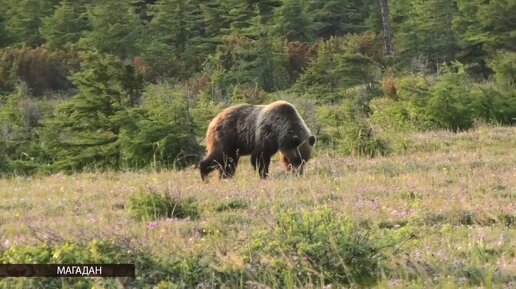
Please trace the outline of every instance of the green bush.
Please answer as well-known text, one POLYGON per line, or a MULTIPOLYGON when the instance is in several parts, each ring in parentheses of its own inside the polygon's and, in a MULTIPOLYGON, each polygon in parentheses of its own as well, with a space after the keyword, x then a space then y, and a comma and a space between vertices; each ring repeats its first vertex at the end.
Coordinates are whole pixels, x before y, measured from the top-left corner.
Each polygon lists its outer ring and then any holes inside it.
POLYGON ((384 155, 389 153, 389 148, 386 142, 382 139, 376 137, 371 127, 365 121, 355 121, 347 124, 344 128, 342 134, 342 138, 338 142, 338 151, 342 154, 346 155, 365 156, 373 157, 379 155, 384 155))
POLYGON ((473 126, 474 114, 471 104, 472 100, 472 83, 470 78, 466 75, 462 66, 458 65, 455 67, 458 71, 454 72, 447 68, 444 73, 439 78, 437 82, 429 88, 430 97, 426 106, 425 111, 436 128, 442 128, 455 131, 467 130, 473 126))
POLYGON ((481 120, 488 123, 503 124, 512 124, 512 118, 516 117, 516 90, 512 89, 508 89, 501 86, 494 82, 488 82, 481 84, 475 84, 473 87, 473 97, 471 105, 475 119, 481 120))
POLYGON ((357 116, 357 110, 351 101, 346 101, 338 104, 319 108, 318 113, 322 128, 319 137, 320 141, 331 149, 341 154, 345 155, 368 156, 373 157, 379 155, 383 155, 388 153, 389 149, 385 141, 375 136, 372 129, 366 120, 362 119, 357 116))
POLYGON ((512 82, 508 80, 514 72, 507 68, 505 62, 508 59, 500 59, 494 66, 496 72, 495 77, 496 82, 476 83, 465 73, 465 69, 463 65, 459 63, 455 63, 452 67, 447 67, 434 84, 430 86, 428 90, 429 96, 424 108, 424 112, 431 122, 434 128, 447 129, 455 131, 465 130, 473 127, 474 121, 478 120, 491 123, 510 123, 512 117, 516 116, 516 95, 514 91, 512 82))
POLYGON ((514 87, 516 80, 516 68, 514 64, 516 63, 516 52, 503 52, 501 53, 495 54, 489 62, 489 67, 495 72, 494 76, 495 82, 499 85, 504 88, 510 88, 514 87))
POLYGON ((175 85, 168 83, 148 84, 142 92, 142 80, 131 65, 126 65, 112 56, 96 53, 87 53, 82 64, 82 71, 74 75, 74 81, 80 90, 74 97, 60 102, 39 132, 41 149, 50 157, 45 160, 50 171, 63 170, 69 172, 91 169, 97 170, 109 169, 158 168, 180 168, 198 161, 201 150, 195 137, 197 125, 190 113, 193 102, 188 92, 175 85))
POLYGON ((223 41, 215 53, 209 57, 203 66, 205 71, 211 74, 211 81, 212 95, 213 97, 230 95, 236 86, 253 87, 268 92, 274 91, 285 88, 289 83, 286 69, 287 65, 287 58, 284 52, 283 42, 275 40, 268 36, 258 33, 250 37, 236 34, 228 37, 223 41))
POLYGON ((429 85, 423 77, 419 76, 408 76, 397 79, 395 87, 396 95, 394 96, 372 99, 369 105, 372 112, 370 120, 374 124, 387 131, 408 131, 428 129, 432 127, 432 123, 425 110, 430 95, 429 90, 429 85))
POLYGON ((193 198, 188 198, 183 200, 171 198, 168 194, 148 193, 143 193, 141 192, 129 198, 128 207, 133 218, 140 221, 145 221, 154 220, 162 218, 169 218, 173 217, 182 219, 186 218, 197 219, 200 214, 196 200, 193 198))
POLYGON ((516 116, 516 95, 509 79, 512 73, 503 60, 500 60, 501 64, 496 64, 501 74, 496 82, 476 83, 465 73, 465 69, 459 62, 450 67, 446 67, 434 80, 424 78, 420 76, 408 76, 400 78, 396 84, 396 101, 386 97, 372 100, 370 104, 372 111, 371 121, 386 131, 407 131, 437 129, 445 129, 453 131, 460 131, 472 128, 476 120, 499 123, 510 123, 512 117, 516 116))
POLYGON ((395 130, 400 131, 410 131, 415 130, 417 126, 412 118, 413 112, 410 102, 398 101, 393 100, 390 98, 384 97, 374 99, 369 103, 372 110, 371 118, 370 119, 373 124, 377 125, 383 129, 389 131, 395 130))
POLYGON ((367 232, 358 230, 347 217, 338 215, 329 208, 322 208, 312 211, 305 211, 301 213, 288 211, 277 214, 276 224, 273 228, 257 233, 252 242, 252 250, 260 254, 254 257, 255 262, 261 262, 260 266, 266 266, 261 273, 275 275, 274 280, 283 280, 280 288, 301 286, 306 283, 317 284, 345 284, 354 283, 365 284, 376 281, 378 271, 377 248, 367 237, 367 232))

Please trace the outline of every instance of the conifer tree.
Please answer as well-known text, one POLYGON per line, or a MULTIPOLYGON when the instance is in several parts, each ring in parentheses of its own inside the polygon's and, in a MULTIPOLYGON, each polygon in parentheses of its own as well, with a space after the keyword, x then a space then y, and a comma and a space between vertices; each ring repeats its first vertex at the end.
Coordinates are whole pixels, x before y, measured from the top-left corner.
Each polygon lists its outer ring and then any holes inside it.
POLYGON ((246 36, 245 31, 251 27, 251 20, 259 13, 258 8, 252 0, 225 0, 224 5, 228 12, 225 16, 228 24, 228 28, 224 29, 224 33, 229 37, 236 34, 246 36))
POLYGON ((57 4, 59 0, 4 0, 2 9, 6 9, 3 16, 5 19, 5 30, 13 41, 19 43, 25 43, 32 46, 36 46, 43 43, 43 39, 40 33, 39 29, 41 25, 41 19, 46 16, 52 13, 53 7, 57 4))
POLYGON ((229 31, 226 31, 226 34, 242 34, 242 29, 244 30, 252 27, 252 19, 258 14, 260 15, 262 24, 268 23, 272 21, 276 15, 275 15, 274 11, 282 5, 283 0, 258 0, 260 1, 252 0, 220 0, 227 13, 223 15, 226 19, 225 22, 228 23, 229 31))
MULTIPOLYGON (((458 35, 452 26, 452 21, 457 13, 457 9, 453 1, 443 0, 430 0, 426 1, 411 1, 408 7, 396 7, 397 11, 404 10, 405 15, 403 20, 398 27, 396 36, 399 40, 402 58, 407 59, 422 57, 431 64, 429 68, 435 70, 437 64, 444 62, 451 61, 454 57, 457 50, 456 40, 458 35)), ((400 5, 405 2, 392 2, 400 5)))
POLYGON ((319 49, 317 58, 306 70, 300 77, 292 89, 298 92, 307 92, 322 100, 331 101, 337 100, 343 96, 342 91, 355 86, 364 85, 369 92, 373 89, 378 80, 377 76, 379 69, 378 65, 368 56, 352 49, 353 47, 346 42, 353 41, 353 37, 343 38, 334 37, 322 42, 319 49))
POLYGON ((146 167, 150 166, 154 168, 165 167, 180 167, 196 159, 195 157, 201 153, 194 136, 195 124, 190 114, 191 106, 191 100, 187 98, 188 93, 168 83, 149 84, 143 93, 143 104, 119 115, 120 127, 119 141, 121 154, 121 160, 131 167, 146 167))
POLYGON ((42 26, 40 30, 41 34, 46 40, 51 47, 62 47, 68 43, 76 43, 84 32, 87 27, 87 22, 84 16, 80 14, 80 10, 67 0, 63 0, 55 10, 53 14, 42 18, 42 26))
POLYGON ((79 42, 86 49, 96 48, 101 52, 111 53, 122 58, 126 58, 134 56, 137 52, 137 46, 142 36, 142 27, 140 21, 129 4, 125 1, 105 0, 97 3, 87 8, 87 13, 89 25, 91 30, 85 33, 79 42))
POLYGON ((473 1, 457 0, 458 14, 453 20, 453 26, 458 32, 458 45, 460 48, 459 60, 470 65, 470 72, 473 72, 476 76, 488 77, 491 71, 486 64, 486 59, 491 54, 495 54, 499 51, 515 51, 516 47, 516 37, 513 32, 516 31, 516 2, 507 0, 491 1, 471 0, 473 1))
POLYGON ((257 5, 254 5, 254 15, 245 22, 245 26, 241 26, 237 29, 235 25, 230 28, 231 34, 227 35, 223 44, 219 47, 218 52, 212 60, 211 67, 216 67, 215 80, 219 86, 229 93, 234 85, 241 85, 249 87, 255 87, 268 91, 276 90, 284 86, 287 81, 287 74, 284 68, 286 65, 286 56, 283 51, 282 42, 274 39, 272 29, 263 18, 257 5))
POLYGON ((315 25, 311 15, 307 13, 303 0, 282 0, 282 6, 275 10, 275 33, 281 38, 291 41, 295 41, 308 42, 314 39, 315 33, 315 25))
POLYGON ((204 27, 204 41, 206 46, 209 46, 210 49, 207 49, 206 52, 213 53, 217 46, 221 44, 225 35, 230 25, 230 19, 228 15, 228 10, 223 1, 224 0, 220 0, 207 3, 203 3, 199 5, 202 15, 204 27))
POLYGON ((130 5, 134 8, 134 12, 142 22, 147 23, 152 19, 152 14, 151 16, 150 9, 151 9, 153 5, 155 5, 158 0, 130 0, 130 5))
POLYGON ((246 73, 249 78, 248 83, 255 84, 259 87, 267 91, 272 91, 275 85, 274 72, 275 58, 273 50, 273 41, 269 34, 269 28, 262 22, 262 17, 257 10, 256 14, 251 21, 252 28, 248 29, 248 34, 252 39, 249 51, 242 50, 240 59, 237 63, 237 73, 246 73))
MULTIPOLYGON (((8 45, 10 43, 9 36, 6 30, 5 25, 5 17, 2 12, 1 14, 0 12, 0 48, 1 48, 8 45)), ((1 1, 0 4, 1 6, 1 1)))
MULTIPOLYGON (((207 35, 203 17, 203 12, 197 1, 187 0, 159 0, 155 6, 152 13, 152 19, 148 28, 147 43, 144 47, 144 56, 159 66, 159 62, 166 63, 169 67, 167 74, 173 76, 187 77, 197 70, 208 54, 214 51, 216 44, 206 40, 210 39, 207 35)), ((216 27, 214 33, 218 33, 216 27)))
POLYGON ((46 148, 59 160, 56 164, 57 168, 72 169, 80 169, 87 166, 93 166, 117 168, 119 164, 118 135, 120 130, 119 117, 120 113, 129 108, 131 103, 131 96, 128 92, 127 79, 133 79, 127 73, 132 71, 126 69, 114 56, 106 55, 96 52, 89 52, 84 57, 81 70, 73 76, 73 81, 79 91, 73 98, 65 102, 57 109, 55 117, 49 125, 45 137, 46 148))
POLYGON ((343 0, 317 0, 315 1, 310 1, 310 12, 313 16, 318 36, 327 39, 333 36, 342 36, 348 33, 357 33, 365 30, 365 15, 364 10, 367 6, 365 3, 369 1, 343 0))

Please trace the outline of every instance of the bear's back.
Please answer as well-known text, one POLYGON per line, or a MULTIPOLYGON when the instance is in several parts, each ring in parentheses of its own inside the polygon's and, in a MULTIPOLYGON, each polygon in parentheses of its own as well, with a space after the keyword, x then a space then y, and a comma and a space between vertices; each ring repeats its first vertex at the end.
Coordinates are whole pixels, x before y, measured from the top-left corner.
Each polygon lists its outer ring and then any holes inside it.
POLYGON ((258 117, 257 121, 258 139, 267 135, 269 135, 266 137, 281 138, 288 134, 296 134, 301 137, 307 137, 311 135, 311 131, 307 126, 302 118, 299 114, 294 106, 288 102, 281 100, 279 100, 263 107, 258 117))
POLYGON ((210 151, 212 145, 223 143, 228 149, 238 149, 241 154, 249 154, 254 146, 254 139, 256 127, 256 118, 263 107, 247 104, 239 104, 227 108, 218 114, 209 125, 206 137, 207 147, 210 151))

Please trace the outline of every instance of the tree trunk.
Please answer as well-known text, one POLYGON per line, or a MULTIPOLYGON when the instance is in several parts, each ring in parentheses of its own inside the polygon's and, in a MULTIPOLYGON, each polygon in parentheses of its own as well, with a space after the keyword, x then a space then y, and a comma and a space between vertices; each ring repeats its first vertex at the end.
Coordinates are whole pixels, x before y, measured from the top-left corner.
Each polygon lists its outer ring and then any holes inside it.
POLYGON ((380 6, 382 18, 382 24, 383 28, 384 40, 385 54, 389 55, 393 53, 392 35, 392 29, 390 24, 389 15, 388 4, 388 0, 378 0, 380 6))

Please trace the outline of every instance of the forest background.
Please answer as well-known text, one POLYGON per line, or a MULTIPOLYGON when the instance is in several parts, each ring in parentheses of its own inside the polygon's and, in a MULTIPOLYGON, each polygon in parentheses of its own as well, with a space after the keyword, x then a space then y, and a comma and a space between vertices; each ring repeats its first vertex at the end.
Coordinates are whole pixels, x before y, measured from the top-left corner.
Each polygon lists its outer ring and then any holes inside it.
POLYGON ((0 102, 0 173, 5 175, 97 170, 181 168, 196 162, 203 153, 202 145, 206 127, 210 119, 223 108, 234 103, 265 103, 277 99, 285 99, 295 104, 318 137, 318 147, 339 155, 362 155, 371 156, 403 152, 411 142, 404 133, 437 129, 456 131, 467 130, 479 123, 511 124, 516 116, 515 76, 516 72, 516 2, 508 0, 489 1, 481 0, 312 0, 244 0, 150 0, 116 1, 0 0, 0 102))

